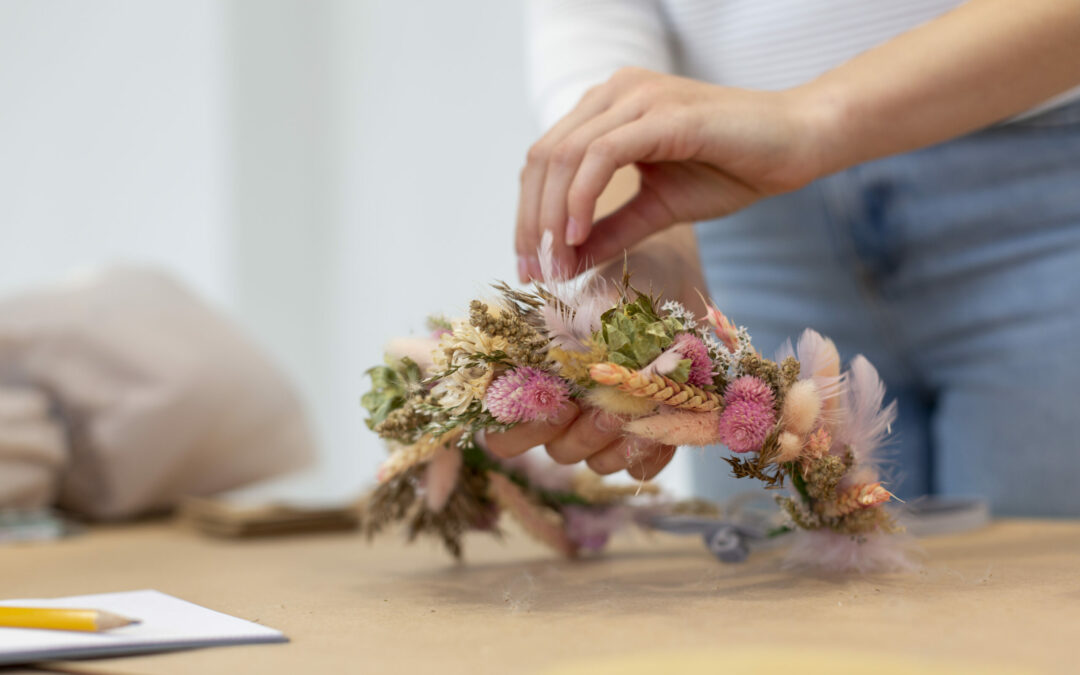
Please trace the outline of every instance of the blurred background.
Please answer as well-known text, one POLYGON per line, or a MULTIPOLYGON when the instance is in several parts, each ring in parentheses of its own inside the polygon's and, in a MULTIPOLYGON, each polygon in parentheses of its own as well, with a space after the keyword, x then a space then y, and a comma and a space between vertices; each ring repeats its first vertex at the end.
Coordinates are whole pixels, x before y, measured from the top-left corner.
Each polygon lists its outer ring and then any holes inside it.
MULTIPOLYGON (((243 325, 298 385, 318 436, 321 463, 306 479, 313 490, 344 494, 370 482, 384 449, 364 426, 358 400, 368 383, 362 372, 381 359, 381 345, 395 335, 423 332, 423 318, 430 313, 457 313, 493 279, 516 279, 512 245, 518 174, 527 148, 539 131, 528 102, 521 4, 496 0, 425 2, 306 0, 99 0, 92 4, 54 0, 0 1, 0 218, 5 254, 0 270, 0 294, 5 295, 91 267, 117 262, 155 265, 174 274, 243 325)), ((682 492, 686 469, 677 461, 661 475, 668 486, 682 492)))

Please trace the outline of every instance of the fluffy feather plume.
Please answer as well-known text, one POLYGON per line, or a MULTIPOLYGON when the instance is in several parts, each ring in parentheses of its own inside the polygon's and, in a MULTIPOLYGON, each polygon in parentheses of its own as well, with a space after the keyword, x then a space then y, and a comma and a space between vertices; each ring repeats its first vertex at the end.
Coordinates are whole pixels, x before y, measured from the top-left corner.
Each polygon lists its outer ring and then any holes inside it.
POLYGON ((425 490, 425 504, 429 510, 437 513, 442 510, 456 486, 463 459, 460 450, 456 447, 447 447, 436 452, 427 465, 424 474, 423 482, 425 490))
POLYGON ((719 442, 718 432, 720 417, 719 411, 705 412, 695 412, 672 409, 664 407, 660 414, 648 416, 631 421, 625 426, 625 430, 633 435, 671 445, 705 446, 719 442))
POLYGON ((792 536, 792 544, 783 563, 785 569, 811 570, 825 572, 857 572, 863 574, 912 571, 920 567, 914 558, 915 549, 911 538, 897 533, 874 533, 863 535, 842 534, 825 529, 812 530, 797 530, 792 536))
POLYGON ((506 476, 496 471, 488 471, 490 496, 498 505, 510 513, 532 537, 556 551, 568 557, 575 557, 578 547, 569 538, 564 531, 561 520, 556 513, 536 503, 506 476))
POLYGON ((803 449, 803 445, 799 436, 789 431, 784 431, 779 436, 778 440, 780 449, 779 453, 772 461, 777 464, 782 464, 793 461, 799 457, 803 449))
POLYGON ((813 379, 796 381, 789 389, 784 399, 782 415, 782 424, 785 429, 799 436, 807 435, 815 426, 822 407, 822 402, 813 379))
POLYGON ((616 298, 605 278, 592 274, 586 274, 570 280, 564 280, 564 270, 559 269, 554 260, 553 247, 553 235, 547 230, 542 238, 538 253, 543 282, 555 300, 547 302, 540 310, 544 323, 553 346, 569 351, 588 351, 590 338, 600 327, 600 316, 614 305, 616 298))
POLYGON ((545 230, 542 236, 538 251, 538 258, 541 269, 542 281, 552 293, 558 296, 557 288, 567 277, 567 271, 560 268, 554 258, 554 236, 551 230, 545 230))
POLYGON ((843 379, 840 372, 840 360, 837 348, 832 340, 811 329, 806 329, 799 338, 796 348, 793 348, 790 340, 780 347, 775 358, 778 363, 793 355, 801 364, 799 380, 812 379, 823 402, 823 410, 828 411, 835 409, 838 403, 836 398, 843 391, 843 379))
POLYGON ((605 290, 594 293, 583 293, 575 299, 576 305, 561 303, 549 303, 541 308, 541 315, 553 346, 570 351, 588 351, 590 347, 590 338, 600 327, 600 316, 615 303, 605 290))
POLYGON ((882 404, 885 392, 885 387, 873 365, 859 354, 850 362, 847 386, 846 408, 843 423, 837 431, 838 440, 850 447, 857 464, 873 464, 874 454, 895 420, 897 409, 895 401, 883 408, 882 404))
POLYGON ((663 375, 667 375, 678 368, 680 361, 686 358, 678 345, 672 345, 638 372, 645 376, 651 376, 652 374, 663 375))

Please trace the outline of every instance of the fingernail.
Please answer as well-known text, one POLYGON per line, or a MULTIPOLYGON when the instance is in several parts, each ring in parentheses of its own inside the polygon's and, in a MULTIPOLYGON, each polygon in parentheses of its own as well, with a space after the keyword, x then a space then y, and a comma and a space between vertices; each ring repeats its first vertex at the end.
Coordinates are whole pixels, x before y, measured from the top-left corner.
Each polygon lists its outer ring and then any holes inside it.
POLYGON ((596 429, 603 433, 608 433, 619 430, 623 425, 623 420, 618 417, 602 411, 596 411, 593 416, 593 422, 596 429))
POLYGON ((549 419, 549 423, 553 426, 559 427, 568 423, 577 415, 578 411, 577 407, 571 403, 564 403, 556 415, 549 419))
POLYGON ((528 280, 528 264, 525 258, 521 256, 518 256, 517 261, 517 268, 520 282, 525 284, 528 280))
POLYGON ((566 244, 569 246, 575 246, 579 244, 581 239, 580 225, 575 218, 572 217, 568 219, 566 227, 566 244))
POLYGON ((529 276, 533 279, 538 280, 542 280, 542 273, 540 264, 538 258, 530 256, 527 261, 528 271, 529 276))

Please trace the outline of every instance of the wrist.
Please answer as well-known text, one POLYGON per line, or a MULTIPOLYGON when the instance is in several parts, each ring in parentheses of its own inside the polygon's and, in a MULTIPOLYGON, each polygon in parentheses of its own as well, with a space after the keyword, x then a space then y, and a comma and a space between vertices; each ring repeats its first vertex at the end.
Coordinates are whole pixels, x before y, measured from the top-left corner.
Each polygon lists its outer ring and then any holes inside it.
POLYGON ((856 129, 852 122, 849 101, 840 89, 819 79, 786 91, 801 138, 807 146, 802 152, 814 180, 850 167, 859 162, 856 150, 858 146, 856 129))

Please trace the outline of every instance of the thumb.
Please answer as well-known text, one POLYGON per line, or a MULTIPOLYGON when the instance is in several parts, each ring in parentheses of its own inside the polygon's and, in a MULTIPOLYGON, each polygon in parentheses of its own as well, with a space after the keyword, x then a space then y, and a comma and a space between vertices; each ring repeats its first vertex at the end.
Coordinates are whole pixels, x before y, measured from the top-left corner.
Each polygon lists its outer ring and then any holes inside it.
POLYGON ((587 238, 578 248, 578 260, 587 261, 591 265, 596 265, 621 255, 636 244, 655 233, 673 225, 677 222, 673 214, 654 189, 647 184, 643 184, 638 193, 619 209, 594 224, 587 238))

